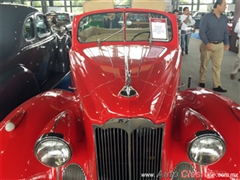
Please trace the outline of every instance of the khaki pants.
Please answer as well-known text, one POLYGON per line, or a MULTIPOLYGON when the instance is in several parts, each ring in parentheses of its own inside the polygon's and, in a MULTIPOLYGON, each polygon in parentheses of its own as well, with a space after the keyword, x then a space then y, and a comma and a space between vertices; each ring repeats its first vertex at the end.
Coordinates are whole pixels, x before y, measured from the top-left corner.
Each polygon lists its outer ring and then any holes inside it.
POLYGON ((240 38, 238 41, 238 55, 234 65, 234 67, 231 73, 232 74, 236 74, 240 68, 240 38))
POLYGON ((224 45, 223 43, 217 44, 212 44, 212 51, 207 51, 205 44, 202 41, 200 45, 200 51, 201 55, 200 57, 201 63, 199 73, 200 71, 200 83, 205 83, 206 79, 206 72, 209 62, 211 58, 212 64, 212 72, 213 84, 213 88, 218 88, 216 87, 221 86, 220 75, 221 70, 221 66, 224 50, 224 45))

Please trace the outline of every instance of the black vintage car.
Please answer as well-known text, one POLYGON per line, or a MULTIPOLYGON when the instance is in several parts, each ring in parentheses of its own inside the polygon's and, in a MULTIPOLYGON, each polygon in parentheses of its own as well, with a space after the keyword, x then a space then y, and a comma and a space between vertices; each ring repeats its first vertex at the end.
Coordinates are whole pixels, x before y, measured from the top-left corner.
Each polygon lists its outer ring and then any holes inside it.
POLYGON ((69 37, 65 36, 60 39, 56 35, 51 29, 48 23, 45 15, 44 15, 35 8, 22 5, 10 4, 0 4, 0 79, 0 121, 12 110, 17 106, 23 102, 41 91, 41 87, 45 85, 50 76, 55 72, 62 72, 64 73, 69 71, 69 63, 68 54, 71 43, 69 37))

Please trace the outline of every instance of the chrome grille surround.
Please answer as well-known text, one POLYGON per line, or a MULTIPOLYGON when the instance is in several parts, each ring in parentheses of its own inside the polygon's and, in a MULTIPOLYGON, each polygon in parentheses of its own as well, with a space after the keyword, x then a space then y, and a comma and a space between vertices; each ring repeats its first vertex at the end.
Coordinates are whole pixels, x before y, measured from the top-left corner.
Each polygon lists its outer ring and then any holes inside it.
POLYGON ((93 126, 94 130, 94 137, 95 143, 97 168, 98 180, 120 180, 124 179, 133 180, 137 180, 146 179, 146 177, 142 175, 151 174, 147 179, 156 179, 157 174, 161 171, 161 159, 163 139, 164 124, 156 125, 148 119, 142 118, 118 118, 107 121, 103 126, 95 125, 93 126))
POLYGON ((64 168, 63 173, 63 175, 62 179, 65 180, 86 180, 86 178, 85 174, 83 170, 78 164, 73 163, 71 164, 70 164, 64 168))
POLYGON ((173 180, 195 180, 200 177, 200 174, 196 172, 196 171, 193 166, 189 163, 185 162, 180 162, 175 168, 172 174, 173 174, 172 179, 173 180))

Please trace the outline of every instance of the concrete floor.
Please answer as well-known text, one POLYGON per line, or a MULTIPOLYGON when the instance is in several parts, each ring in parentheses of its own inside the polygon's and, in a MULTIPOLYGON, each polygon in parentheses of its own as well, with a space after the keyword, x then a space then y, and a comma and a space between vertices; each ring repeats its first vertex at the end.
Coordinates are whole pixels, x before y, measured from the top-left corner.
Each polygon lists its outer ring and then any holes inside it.
MULTIPOLYGON (((189 47, 189 54, 187 55, 184 54, 182 61, 181 80, 181 82, 185 84, 185 87, 181 88, 182 90, 187 88, 188 81, 188 77, 191 76, 192 80, 191 83, 191 87, 193 87, 198 86, 199 82, 199 77, 200 57, 199 46, 201 41, 200 40, 193 37, 191 37, 189 47)), ((231 80, 230 78, 230 74, 237 56, 237 54, 233 52, 229 51, 225 51, 222 64, 221 77, 222 88, 227 89, 227 93, 221 93, 222 95, 227 97, 233 100, 239 104, 240 104, 240 83, 238 80, 240 77, 240 72, 238 72, 238 73, 235 80, 231 80)), ((206 89, 211 89, 213 88, 211 62, 210 62, 208 67, 207 74, 206 89)))

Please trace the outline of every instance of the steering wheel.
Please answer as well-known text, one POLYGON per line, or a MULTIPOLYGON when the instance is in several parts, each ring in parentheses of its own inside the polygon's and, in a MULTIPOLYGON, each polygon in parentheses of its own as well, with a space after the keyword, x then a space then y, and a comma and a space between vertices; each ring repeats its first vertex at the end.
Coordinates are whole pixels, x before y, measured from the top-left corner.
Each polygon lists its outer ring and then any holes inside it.
POLYGON ((148 38, 150 38, 150 31, 142 31, 144 32, 140 32, 135 35, 131 40, 132 41, 138 36, 142 34, 148 33, 148 35, 149 33, 148 38))

